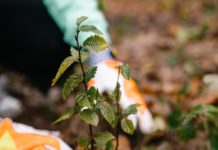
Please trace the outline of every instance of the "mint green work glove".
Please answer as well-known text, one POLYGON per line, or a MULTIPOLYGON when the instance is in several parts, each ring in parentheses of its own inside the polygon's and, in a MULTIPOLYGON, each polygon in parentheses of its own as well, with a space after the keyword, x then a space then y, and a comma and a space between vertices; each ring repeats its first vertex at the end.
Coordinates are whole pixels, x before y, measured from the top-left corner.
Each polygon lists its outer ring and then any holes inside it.
MULTIPOLYGON (((94 25, 99 29, 101 30, 105 39, 110 43, 110 37, 107 31, 108 27, 108 25, 102 12, 98 9, 98 5, 96 0, 44 0, 44 3, 49 13, 55 21, 63 33, 64 35, 64 41, 70 45, 73 46, 76 44, 74 39, 76 28, 76 19, 82 16, 86 16, 90 18, 88 20, 83 23, 85 24, 94 25)), ((80 35, 79 41, 80 45, 88 36, 92 35, 92 33, 84 33, 80 35)))

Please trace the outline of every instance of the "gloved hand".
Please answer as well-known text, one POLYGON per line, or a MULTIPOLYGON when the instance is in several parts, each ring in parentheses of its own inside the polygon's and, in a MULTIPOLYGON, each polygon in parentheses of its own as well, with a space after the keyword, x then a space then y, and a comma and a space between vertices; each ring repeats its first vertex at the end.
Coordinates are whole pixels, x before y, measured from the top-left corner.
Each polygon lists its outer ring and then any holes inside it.
POLYGON ((54 136, 54 132, 51 132, 43 130, 38 130, 26 125, 12 122, 10 119, 7 118, 0 121, 0 149, 3 150, 72 150, 71 148, 55 135, 54 136))
MULTIPOLYGON (((120 100, 120 105, 122 109, 123 109, 127 108, 130 104, 134 104, 136 103, 141 105, 138 107, 138 111, 136 115, 130 115, 128 118, 132 120, 135 127, 137 126, 137 122, 139 123, 139 127, 142 133, 148 133, 152 131, 153 121, 152 115, 151 114, 147 107, 145 102, 137 87, 136 83, 132 79, 128 80, 124 79, 121 74, 121 76, 119 79, 121 95, 120 100)), ((122 63, 117 61, 110 59, 112 60, 103 61, 97 64, 98 68, 94 78, 89 82, 89 86, 93 86, 97 88, 101 93, 104 92, 112 91, 115 89, 117 80, 118 72, 117 67, 122 63)))

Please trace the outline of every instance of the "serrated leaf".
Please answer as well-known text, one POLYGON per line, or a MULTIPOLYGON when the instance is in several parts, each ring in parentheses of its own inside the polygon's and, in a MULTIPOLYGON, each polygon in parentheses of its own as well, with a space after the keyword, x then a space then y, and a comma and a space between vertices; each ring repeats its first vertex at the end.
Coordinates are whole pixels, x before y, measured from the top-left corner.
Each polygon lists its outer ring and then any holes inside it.
POLYGON ((117 127, 117 126, 119 122, 120 117, 119 116, 115 116, 115 119, 114 119, 112 127, 114 128, 117 127))
POLYGON ((113 101, 113 103, 116 103, 115 91, 108 91, 108 95, 109 99, 113 101))
POLYGON ((68 57, 64 59, 59 68, 57 73, 56 74, 55 78, 52 80, 52 82, 51 86, 54 86, 58 80, 62 75, 74 62, 75 61, 73 57, 72 56, 68 56, 68 57))
POLYGON ((98 146, 106 146, 107 143, 115 138, 110 132, 101 132, 97 133, 97 134, 94 138, 95 141, 98 146))
POLYGON ((92 106, 90 102, 87 94, 85 90, 81 90, 83 91, 77 93, 76 97, 76 101, 79 106, 83 107, 92 108, 92 106))
POLYGON ((65 82, 62 90, 62 97, 65 101, 66 99, 74 89, 74 88, 78 86, 78 84, 82 82, 83 81, 83 77, 80 75, 74 74, 70 76, 69 77, 65 82))
POLYGON ((102 36, 102 32, 96 27, 92 25, 83 25, 80 27, 80 31, 85 32, 92 32, 97 34, 101 34, 102 36))
POLYGON ((217 128, 218 126, 218 118, 217 120, 218 112, 218 107, 210 105, 203 105, 202 108, 203 106, 203 110, 202 110, 204 114, 208 121, 212 122, 217 128))
POLYGON ((192 119, 196 118, 198 114, 201 114, 199 113, 203 110, 202 106, 196 106, 191 112, 186 115, 185 119, 184 119, 182 124, 184 125, 189 123, 193 120, 192 119))
POLYGON ((79 115, 80 115, 80 118, 87 123, 93 125, 93 126, 97 126, 98 122, 99 122, 99 118, 96 112, 92 111, 94 110, 84 109, 86 110, 81 111, 79 115))
POLYGON ((124 78, 128 80, 129 80, 131 74, 131 70, 129 66, 130 65, 124 64, 120 66, 121 72, 124 78))
POLYGON ((109 143, 108 141, 105 147, 105 150, 114 150, 114 146, 112 142, 113 141, 109 141, 109 143))
POLYGON ((179 131, 179 135, 182 140, 185 141, 189 141, 189 140, 194 138, 196 133, 195 129, 192 125, 191 123, 186 123, 188 124, 184 124, 179 131))
POLYGON ((104 102, 99 103, 98 108, 99 108, 102 115, 109 124, 113 127, 114 127, 115 119, 116 118, 114 110, 108 102, 104 101, 104 102))
POLYGON ((174 129, 175 129, 179 126, 181 122, 182 112, 181 110, 176 108, 177 109, 172 110, 169 115, 167 119, 168 121, 169 126, 174 129))
MULTIPOLYGON (((77 50, 72 47, 71 46, 70 52, 71 50, 71 56, 72 56, 74 60, 78 62, 79 60, 79 54, 78 50, 77 50)), ((84 62, 88 60, 89 56, 89 54, 87 52, 83 51, 79 52, 81 53, 81 61, 84 62)))
POLYGON ((55 124, 70 118, 71 116, 77 113, 79 113, 77 112, 81 109, 76 105, 71 108, 65 113, 58 118, 53 124, 55 124))
POLYGON ((89 137, 84 135, 84 136, 79 137, 78 141, 78 145, 82 148, 84 148, 88 147, 88 146, 90 142, 90 138, 89 137))
POLYGON ((81 60, 82 62, 86 62, 88 60, 89 56, 88 52, 82 51, 81 52, 81 60))
POLYGON ((191 121, 195 118, 200 115, 202 116, 203 115, 209 120, 207 121, 213 122, 216 126, 218 125, 217 118, 218 112, 218 108, 214 106, 210 105, 199 105, 201 106, 196 106, 191 112, 186 115, 184 120, 183 120, 181 129, 179 130, 180 136, 181 139, 185 141, 189 141, 191 139, 195 137, 195 130, 196 130, 193 126, 192 122, 191 121))
POLYGON ((120 89, 120 85, 121 84, 117 83, 115 89, 112 91, 108 91, 108 93, 109 99, 113 101, 113 103, 117 103, 117 98, 119 102, 120 99, 120 95, 121 95, 120 89))
POLYGON ((83 42, 83 47, 84 47, 91 50, 98 51, 102 51, 109 47, 108 43, 107 43, 103 37, 98 35, 94 35, 93 37, 93 35, 89 37, 83 42))
POLYGON ((136 114, 138 110, 136 109, 141 105, 137 104, 132 104, 130 105, 125 109, 123 113, 125 117, 126 116, 127 116, 131 114, 136 114))
POLYGON ((128 134, 133 134, 133 133, 135 129, 132 121, 126 118, 123 118, 121 121, 121 127, 124 132, 128 134))
POLYGON ((97 88, 96 90, 96 88, 92 86, 92 87, 89 88, 88 91, 89 100, 92 102, 94 102, 94 100, 97 101, 103 100, 103 99, 98 90, 97 88))
POLYGON ((75 48, 71 47, 70 50, 71 55, 75 61, 78 61, 79 57, 79 53, 78 52, 75 48))
POLYGON ((120 84, 118 82, 115 88, 114 94, 113 94, 116 102, 116 100, 120 101, 121 92, 120 89, 120 84))
POLYGON ((211 105, 203 105, 202 107, 204 111, 205 109, 205 112, 209 112, 218 113, 218 107, 211 105))
MULTIPOLYGON (((218 139, 217 141, 218 137, 218 134, 216 132, 215 130, 215 132, 211 132, 209 136, 210 143, 211 149, 209 150, 217 150, 218 148, 218 139)), ((216 129, 216 128, 215 127, 215 129, 216 129)))
POLYGON ((206 114, 205 112, 205 115, 208 121, 211 122, 218 128, 218 118, 217 120, 218 113, 211 112, 207 112, 206 114))
POLYGON ((82 16, 78 18, 76 22, 77 25, 79 25, 83 22, 89 18, 85 16, 82 16))
POLYGON ((90 68, 85 72, 86 78, 86 82, 89 82, 93 77, 94 79, 97 69, 96 65, 95 67, 90 68))
POLYGON ((188 113, 183 121, 183 124, 191 123, 189 122, 200 114, 202 114, 211 119, 212 116, 210 115, 213 113, 218 114, 218 108, 214 106, 210 105, 198 105, 200 106, 196 106, 190 113, 188 113))

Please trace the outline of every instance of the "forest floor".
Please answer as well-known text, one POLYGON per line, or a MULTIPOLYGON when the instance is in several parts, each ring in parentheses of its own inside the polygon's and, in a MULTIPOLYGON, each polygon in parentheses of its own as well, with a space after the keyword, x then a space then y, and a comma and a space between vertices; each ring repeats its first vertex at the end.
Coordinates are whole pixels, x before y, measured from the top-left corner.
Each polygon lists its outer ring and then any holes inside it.
MULTIPOLYGON (((207 145, 207 137, 204 132, 199 131, 194 139, 187 142, 181 140, 176 129, 180 121, 179 116, 189 111, 197 105, 211 104, 215 106, 218 104, 218 0, 164 0, 104 0, 104 10, 108 21, 110 25, 110 32, 114 47, 114 52, 117 58, 122 61, 129 64, 132 69, 132 76, 136 81, 154 117, 156 122, 159 126, 160 130, 154 133, 142 136, 137 131, 134 135, 139 141, 134 140, 130 136, 123 135, 123 141, 131 144, 132 149, 153 150, 197 150, 204 149, 207 145)), ((9 88, 20 97, 24 97, 23 102, 25 108, 22 114, 15 118, 14 120, 31 125, 37 128, 55 130, 60 130, 65 141, 74 147, 76 142, 76 137, 81 134, 85 133, 87 127, 75 117, 66 122, 56 125, 52 125, 52 122, 74 102, 74 95, 65 103, 60 100, 60 89, 57 87, 51 88, 46 94, 42 93, 28 82, 25 77, 9 73, 11 83, 9 88), (13 76, 18 76, 15 82, 13 76)), ((122 149, 130 149, 129 146, 122 149)))

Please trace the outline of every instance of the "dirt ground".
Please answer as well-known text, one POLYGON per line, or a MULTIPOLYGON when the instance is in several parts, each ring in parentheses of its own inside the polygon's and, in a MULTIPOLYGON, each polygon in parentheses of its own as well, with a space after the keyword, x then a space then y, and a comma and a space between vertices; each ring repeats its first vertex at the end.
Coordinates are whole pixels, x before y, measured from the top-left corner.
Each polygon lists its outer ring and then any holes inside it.
MULTIPOLYGON (((114 47, 114 53, 119 60, 129 64, 132 69, 132 75, 138 84, 141 91, 154 117, 159 125, 160 130, 152 134, 142 135, 137 132, 134 137, 141 136, 140 140, 136 141, 124 134, 123 141, 131 144, 132 149, 151 150, 203 150, 206 146, 206 135, 202 132, 198 132, 195 138, 188 142, 184 142, 179 139, 178 134, 172 127, 170 123, 169 116, 178 109, 186 112, 195 106, 201 104, 218 104, 218 88, 210 88, 212 83, 218 83, 217 78, 208 83, 202 81, 209 74, 214 74, 218 75, 218 0, 133 0, 104 0, 104 11, 107 19, 110 25, 110 32, 114 47)), ((9 78, 10 82, 8 87, 12 93, 21 99, 25 107, 23 113, 14 119, 17 121, 26 123, 37 128, 55 130, 60 130, 64 139, 73 147, 75 147, 75 140, 78 135, 86 132, 86 126, 82 123, 76 117, 66 122, 56 125, 51 124, 66 108, 74 103, 74 95, 65 103, 60 100, 60 89, 57 87, 52 88, 46 93, 41 92, 27 81, 25 75, 15 74, 10 71, 6 73, 9 78)))

